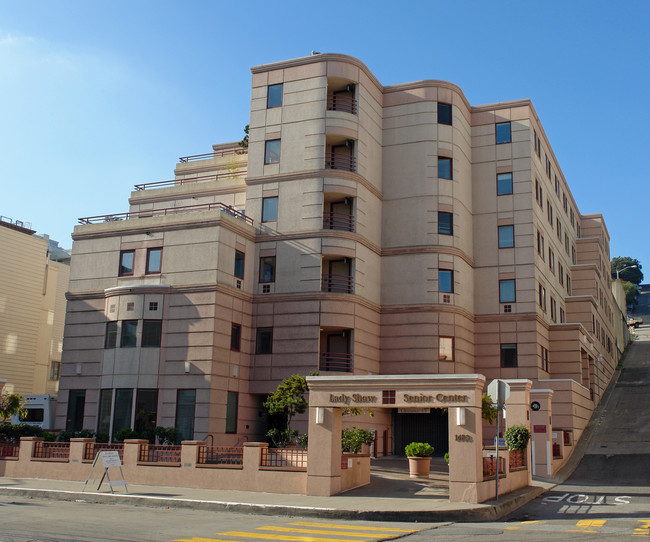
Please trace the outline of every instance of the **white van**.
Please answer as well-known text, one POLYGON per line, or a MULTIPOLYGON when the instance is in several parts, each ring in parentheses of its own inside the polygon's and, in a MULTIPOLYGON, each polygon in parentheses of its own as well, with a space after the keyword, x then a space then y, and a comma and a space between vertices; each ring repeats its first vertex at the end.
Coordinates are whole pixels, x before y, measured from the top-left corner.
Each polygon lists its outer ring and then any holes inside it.
POLYGON ((27 402, 24 407, 27 411, 27 416, 21 420, 17 414, 12 417, 12 423, 15 424, 23 423, 29 425, 41 427, 45 430, 52 430, 54 427, 54 423, 56 407, 56 396, 50 395, 23 395, 27 402))

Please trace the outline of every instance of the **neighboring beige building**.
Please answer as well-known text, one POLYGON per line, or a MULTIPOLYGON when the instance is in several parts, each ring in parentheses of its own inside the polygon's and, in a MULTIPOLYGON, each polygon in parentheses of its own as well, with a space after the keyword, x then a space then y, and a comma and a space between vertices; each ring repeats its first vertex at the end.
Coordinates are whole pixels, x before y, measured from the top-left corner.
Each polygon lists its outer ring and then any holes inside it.
POLYGON ((68 288, 69 268, 69 255, 46 237, 35 236, 29 225, 1 216, 0 223, 0 250, 2 257, 0 264, 0 377, 6 380, 5 391, 26 394, 57 394, 58 388, 66 304, 65 294, 68 288))
MULTIPOLYGON (((324 54, 253 67, 249 146, 247 152, 235 143, 214 146, 211 154, 181 158, 172 181, 140 185, 131 193, 129 214, 85 218, 75 230, 57 426, 113 432, 118 428, 177 425, 185 438, 215 437, 215 443, 232 444, 244 438, 264 438, 263 399, 284 377, 318 371, 323 375, 483 374, 489 379, 529 379, 552 403, 551 426, 568 443, 579 437, 610 379, 622 352, 613 327, 618 306, 613 300, 609 270, 609 235, 601 215, 581 215, 530 100, 471 106, 457 85, 434 79, 383 87, 363 63, 345 55, 324 54)), ((429 440, 440 454, 447 448, 447 411, 428 407, 424 412, 383 408, 374 419, 354 420, 378 431, 378 452, 401 451, 410 440, 429 440)))

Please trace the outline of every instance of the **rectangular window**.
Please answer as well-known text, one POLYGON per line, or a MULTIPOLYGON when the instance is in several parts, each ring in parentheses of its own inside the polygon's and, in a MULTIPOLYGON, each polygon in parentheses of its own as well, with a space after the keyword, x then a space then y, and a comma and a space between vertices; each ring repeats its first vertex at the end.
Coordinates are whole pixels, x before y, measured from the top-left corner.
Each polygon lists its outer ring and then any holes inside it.
POLYGON ((507 368, 516 367, 518 366, 517 357, 517 344, 501 344, 501 368, 507 368))
POLYGON ((231 323, 231 342, 230 346, 232 351, 240 351, 241 341, 241 324, 231 323))
POLYGON ((538 303, 540 307, 545 313, 546 311, 546 291, 545 287, 541 284, 538 284, 538 303))
POLYGON ((107 322, 106 327, 105 344, 104 349, 111 349, 116 347, 118 325, 116 321, 110 321, 112 322, 107 322))
POLYGON ((556 174, 555 179, 555 191, 557 196, 560 197, 561 190, 560 189, 560 182, 556 174))
POLYGON ((133 275, 134 271, 134 260, 135 250, 125 250, 120 252, 119 276, 129 276, 133 275))
POLYGON ((513 194, 513 180, 512 173, 505 173, 497 174, 497 195, 508 195, 513 194))
POLYGON ((559 284, 563 286, 564 284, 564 269, 561 263, 558 262, 558 276, 559 284))
POLYGON ((227 394, 226 417, 226 422, 225 433, 237 433, 238 403, 238 393, 229 391, 227 394))
POLYGON ((438 177, 442 179, 452 179, 452 159, 445 157, 438 157, 438 177))
POLYGON ((568 234, 565 233, 564 237, 565 241, 565 251, 568 256, 569 254, 569 239, 568 234))
POLYGON ((516 287, 514 279, 510 279, 506 280, 499 280, 499 303, 511 303, 516 302, 516 287))
POLYGON ((158 389, 138 389, 136 394, 134 429, 139 434, 153 433, 156 426, 157 418, 158 389))
POLYGON ((110 433, 111 412, 113 391, 112 389, 102 389, 100 392, 99 407, 97 427, 97 433, 102 434, 108 437, 110 433))
POLYGON ((545 257, 545 245, 544 238, 540 231, 538 229, 537 234, 537 251, 543 261, 545 257))
POLYGON ((270 257, 260 257, 259 280, 260 283, 268 283, 275 282, 275 275, 276 259, 275 255, 270 257))
POLYGON ((560 323, 565 323, 565 312, 563 308, 560 308, 560 323))
POLYGON ((193 440, 194 436, 194 421, 195 415, 196 393, 196 389, 179 389, 177 392, 176 413, 175 420, 175 426, 179 433, 178 437, 179 441, 188 440, 193 440))
POLYGON ((161 338, 162 320, 143 320, 142 341, 141 347, 160 347, 161 343, 161 338))
POLYGON ((546 203, 547 205, 547 218, 552 227, 553 224, 553 210, 552 205, 551 205, 549 200, 547 199, 546 203))
POLYGON ((120 429, 132 429, 132 424, 133 394, 133 389, 117 389, 115 396, 113 422, 113 437, 120 429))
POLYGON ((121 340, 120 345, 122 348, 129 347, 135 347, 136 345, 137 320, 123 320, 121 326, 121 340))
POLYGON ((567 293, 572 296, 572 292, 571 279, 567 271, 566 278, 566 283, 567 293))
POLYGON ((438 120, 438 124, 452 125, 452 105, 450 104, 438 102, 437 108, 438 120))
POLYGON ((147 254, 146 269, 145 274, 157 274, 161 272, 161 264, 162 248, 150 248, 147 250, 147 254))
POLYGON ((256 354, 272 354, 272 340, 273 332, 272 328, 257 328, 256 335, 256 354))
POLYGON ((550 312, 551 320, 556 323, 557 317, 556 312, 557 312, 555 299, 551 296, 550 299, 550 312))
POLYGON ((445 293, 453 293, 453 270, 439 270, 438 273, 439 287, 439 291, 445 293))
POLYGON ((158 302, 149 302, 149 311, 151 311, 153 312, 158 310, 158 302))
POLYGON ((549 246, 548 253, 548 257, 549 255, 548 262, 549 268, 554 275, 555 271, 555 265, 554 254, 551 248, 549 246))
POLYGON ((453 235, 453 214, 445 212, 438 212, 438 234, 453 235))
POLYGON ((541 185, 537 179, 535 181, 536 196, 536 200, 540 207, 542 207, 543 203, 543 189, 541 185))
POLYGON ((278 107, 282 106, 283 92, 283 84, 281 83, 279 84, 269 85, 267 91, 267 108, 271 108, 278 107))
POLYGON ((514 225, 507 225, 505 226, 498 226, 498 248, 510 248, 514 247, 514 225))
POLYGON ((561 241, 562 237, 562 231, 561 222, 559 218, 556 218, 556 233, 559 240, 561 241))
POLYGON ((549 354, 548 349, 547 349, 543 346, 541 346, 541 367, 543 371, 549 372, 549 354))
POLYGON ((511 122, 504 122, 502 123, 496 123, 496 144, 511 143, 511 122))
POLYGON ((278 209, 278 196, 274 197, 269 197, 263 198, 262 207, 262 222, 270 222, 277 221, 278 209))
POLYGON ((439 360, 454 361, 454 337, 439 336, 439 349, 438 356, 439 360))
POLYGON ((563 193, 563 207, 566 215, 567 214, 568 216, 568 199, 565 193, 563 193))
POLYGON ((267 140, 265 143, 265 164, 279 163, 280 159, 281 141, 279 138, 274 140, 267 140))
POLYGON ((245 257, 244 253, 239 251, 235 251, 234 275, 236 277, 242 279, 244 278, 244 267, 245 257))

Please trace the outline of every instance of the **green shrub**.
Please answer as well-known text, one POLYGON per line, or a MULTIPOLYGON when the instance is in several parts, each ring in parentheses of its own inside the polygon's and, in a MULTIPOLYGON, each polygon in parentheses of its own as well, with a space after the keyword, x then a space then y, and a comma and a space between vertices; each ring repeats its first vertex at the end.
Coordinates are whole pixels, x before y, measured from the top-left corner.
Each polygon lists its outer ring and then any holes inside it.
POLYGON ((115 442, 122 442, 125 440, 138 438, 138 434, 133 430, 129 428, 122 428, 115 432, 114 437, 115 442))
POLYGON ((491 424, 495 421, 498 414, 498 410, 493 404, 492 398, 486 394, 482 394, 482 418, 486 423, 491 424))
POLYGON ((374 442, 374 433, 366 430, 354 427, 347 427, 342 430, 341 443, 342 451, 346 453, 360 453, 363 444, 369 445, 374 442))
POLYGON ((504 438, 508 449, 512 451, 525 450, 531 437, 529 430, 524 425, 515 425, 507 428, 504 434, 504 438))
MULTIPOLYGON (((179 430, 174 427, 164 427, 158 426, 154 428, 155 437, 158 437, 159 444, 167 444, 172 445, 177 443, 180 437, 179 430)), ((142 436, 140 438, 150 438, 152 437, 142 436)))
POLYGON ((307 449, 308 447, 308 434, 302 434, 296 439, 296 443, 302 448, 307 449))
POLYGON ((287 429, 272 428, 267 432, 267 436, 271 441, 271 446, 275 448, 281 448, 286 447, 293 444, 299 435, 299 431, 297 430, 286 428, 287 429))
POLYGON ((446 452, 444 455, 444 459, 448 465, 449 463, 449 452, 446 452))
POLYGON ((430 444, 426 443, 416 442, 412 442, 405 447, 405 453, 407 457, 428 457, 432 455, 434 451, 434 449, 430 444))
POLYGON ((63 442, 69 442, 73 438, 95 438, 95 433, 91 430, 85 429, 77 431, 61 431, 58 436, 56 441, 63 442))
POLYGON ((18 424, 4 423, 0 423, 0 441, 18 443, 21 437, 26 437, 30 436, 37 437, 42 437, 44 432, 42 428, 37 426, 32 426, 24 423, 18 424))

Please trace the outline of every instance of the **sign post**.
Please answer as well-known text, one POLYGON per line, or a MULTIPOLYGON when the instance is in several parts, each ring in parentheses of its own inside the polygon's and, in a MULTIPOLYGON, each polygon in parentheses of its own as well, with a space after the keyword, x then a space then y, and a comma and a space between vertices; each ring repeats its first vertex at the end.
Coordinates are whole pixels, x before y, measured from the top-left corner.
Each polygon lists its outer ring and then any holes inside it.
POLYGON ((124 486, 127 493, 128 493, 128 487, 122 471, 122 465, 118 450, 104 450, 97 453, 94 460, 89 474, 84 484, 82 491, 84 491, 89 481, 93 471, 99 460, 101 460, 104 471, 96 490, 99 490, 105 478, 108 480, 109 486, 111 493, 114 493, 113 486, 124 486), (110 478, 108 469, 112 467, 119 468, 120 474, 120 479, 112 480, 110 478))
POLYGON ((496 434, 495 445, 496 465, 495 482, 496 500, 498 503, 499 492, 498 494, 499 464, 499 445, 500 423, 500 412, 505 409, 505 403, 510 394, 510 387, 504 380, 494 379, 488 386, 488 394, 495 403, 498 411, 497 416, 496 434))

